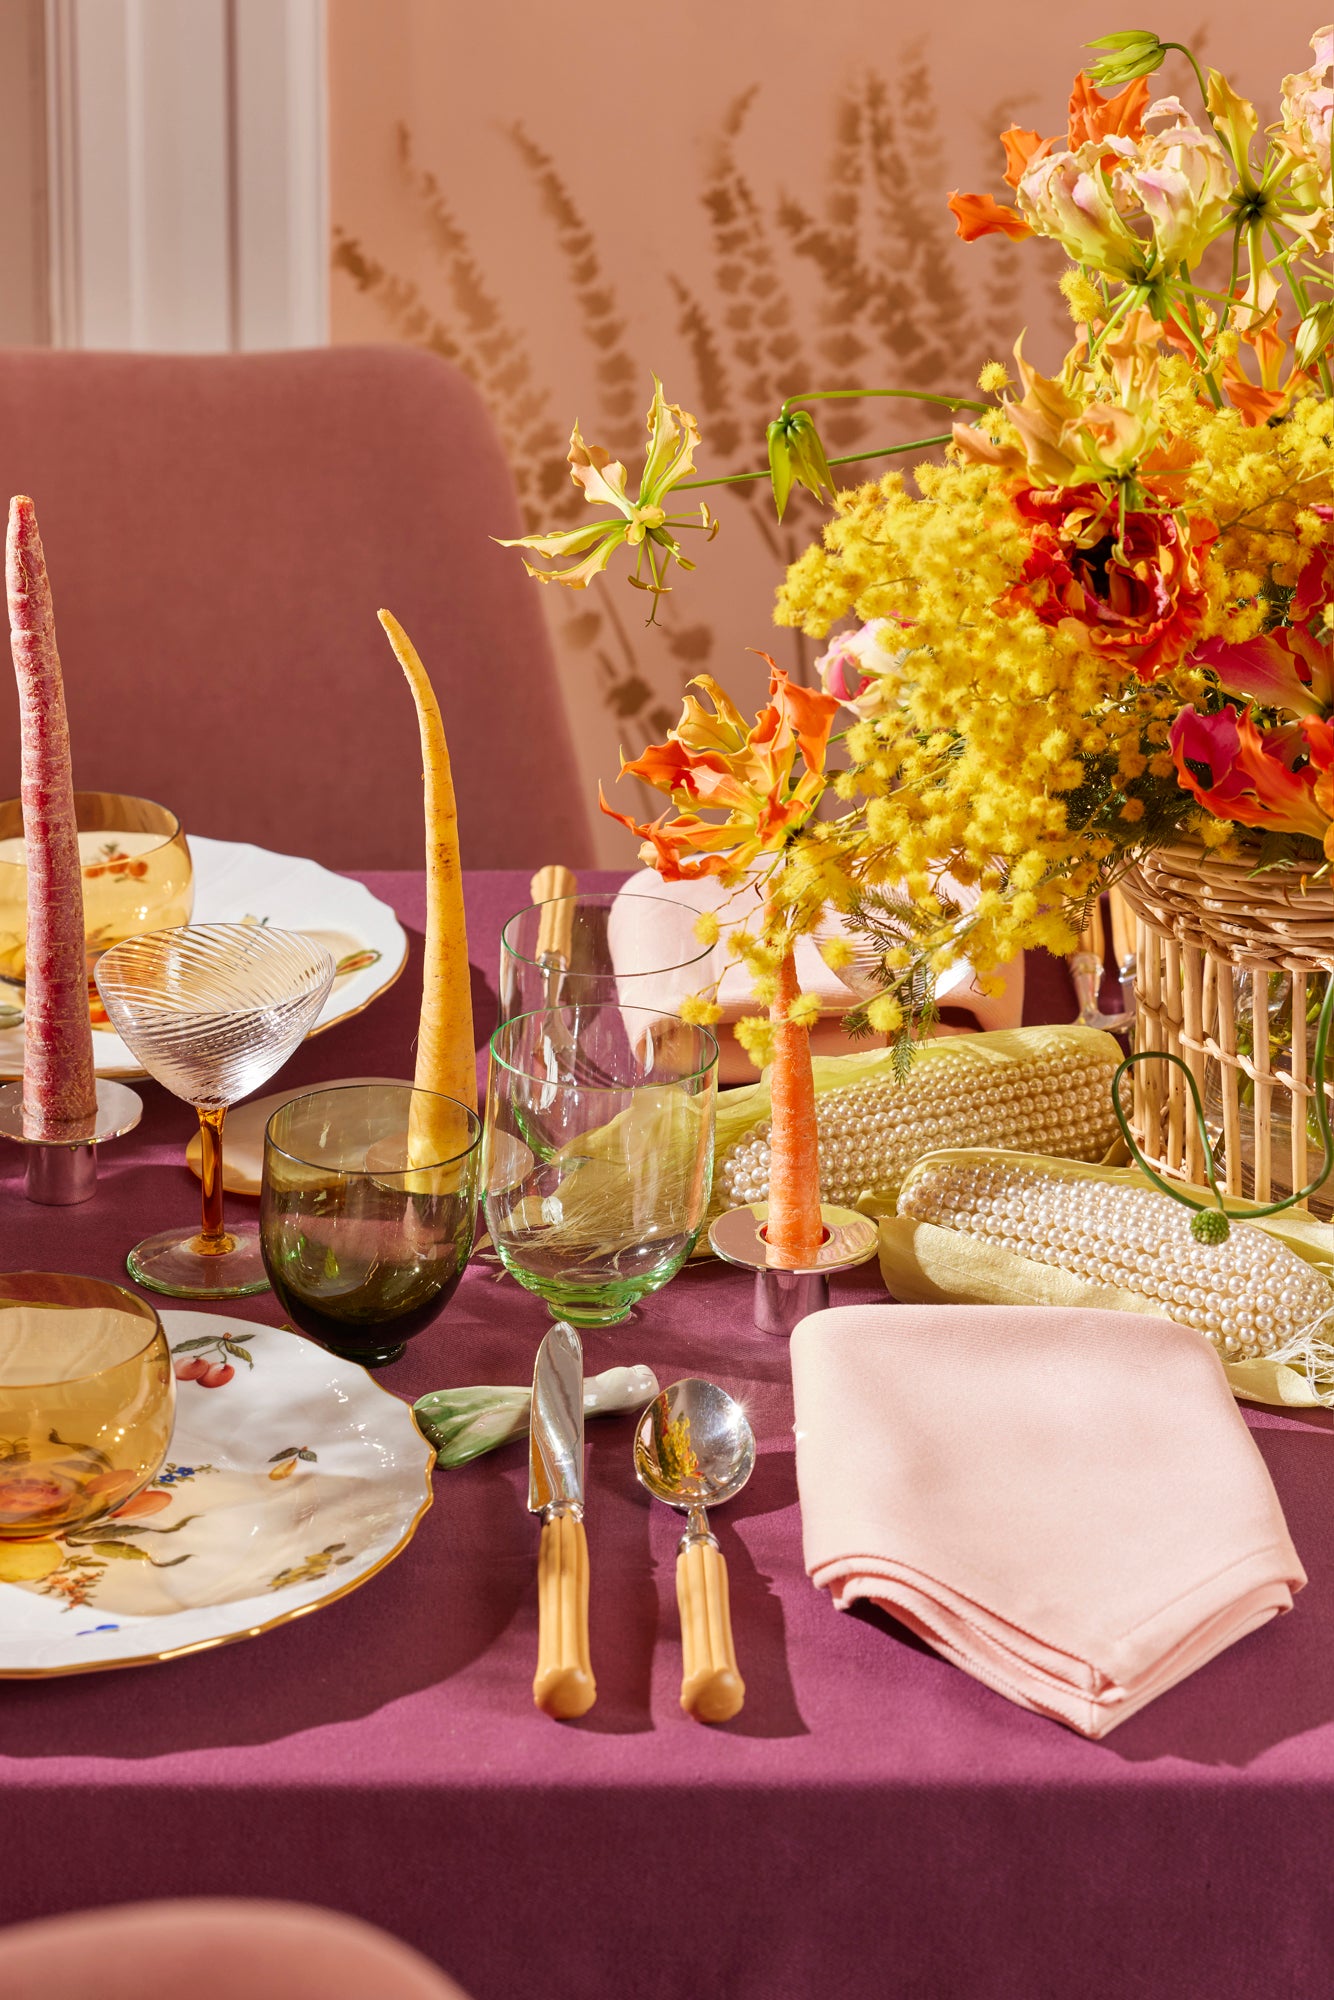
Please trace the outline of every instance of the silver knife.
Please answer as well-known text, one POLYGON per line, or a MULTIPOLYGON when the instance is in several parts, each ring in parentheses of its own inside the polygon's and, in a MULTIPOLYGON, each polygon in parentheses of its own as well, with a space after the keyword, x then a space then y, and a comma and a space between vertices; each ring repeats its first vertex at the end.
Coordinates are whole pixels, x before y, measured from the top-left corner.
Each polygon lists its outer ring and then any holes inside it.
POLYGON ((563 1320, 550 1328, 539 1349, 534 1370, 530 1434, 529 1509, 543 1518, 538 1575, 539 1613, 538 1664, 533 1686, 535 1705, 558 1720, 584 1715, 597 1697, 588 1640, 589 1564, 584 1523, 584 1411, 582 1346, 576 1330, 563 1320))

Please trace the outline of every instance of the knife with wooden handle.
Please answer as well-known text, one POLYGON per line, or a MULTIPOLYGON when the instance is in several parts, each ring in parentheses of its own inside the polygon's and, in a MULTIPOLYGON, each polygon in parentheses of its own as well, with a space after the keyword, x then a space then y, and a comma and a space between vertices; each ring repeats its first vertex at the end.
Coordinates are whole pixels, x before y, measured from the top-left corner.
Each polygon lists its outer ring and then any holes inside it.
POLYGON ((538 1660, 533 1689, 535 1705, 556 1719, 574 1719, 586 1713, 596 1699, 588 1636, 589 1562, 584 1521, 584 1406, 582 1346, 577 1332, 566 1322, 556 1322, 539 1347, 534 1371, 530 1431, 529 1510, 540 1515, 543 1523, 538 1568, 539 1629, 538 1660))
POLYGON ((568 967, 575 910, 573 902, 578 890, 577 877, 568 869, 556 863, 538 870, 531 879, 530 892, 533 904, 544 905, 539 923, 537 959, 544 967, 555 963, 561 971, 568 967))

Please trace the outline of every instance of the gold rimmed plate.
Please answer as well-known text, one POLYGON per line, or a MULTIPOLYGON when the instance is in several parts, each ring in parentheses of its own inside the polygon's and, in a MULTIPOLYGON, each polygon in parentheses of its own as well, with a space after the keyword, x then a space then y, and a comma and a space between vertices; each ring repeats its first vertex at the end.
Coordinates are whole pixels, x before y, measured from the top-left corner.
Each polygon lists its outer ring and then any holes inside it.
POLYGON ((36 1678, 147 1664, 251 1637, 334 1601, 377 1575, 407 1544, 431 1501, 432 1450, 417 1429, 409 1406, 380 1387, 365 1371, 288 1331, 213 1313, 169 1309, 161 1314, 178 1373, 177 1416, 166 1463, 154 1483, 120 1512, 76 1534, 44 1542, 0 1542, 0 1678, 36 1678))
MULTIPOLYGON (((307 858, 274 853, 252 845, 189 836, 194 878, 193 923, 261 923, 310 935, 331 950, 337 969, 333 986, 310 1033, 316 1034, 365 1009, 397 980, 407 959, 407 936, 393 911, 359 882, 333 872, 307 858)), ((99 1077, 141 1078, 146 1072, 103 1019, 95 1019, 94 1062, 99 1077)), ((23 1069, 23 1028, 12 1018, 22 996, 0 982, 0 1079, 20 1076, 23 1069)))

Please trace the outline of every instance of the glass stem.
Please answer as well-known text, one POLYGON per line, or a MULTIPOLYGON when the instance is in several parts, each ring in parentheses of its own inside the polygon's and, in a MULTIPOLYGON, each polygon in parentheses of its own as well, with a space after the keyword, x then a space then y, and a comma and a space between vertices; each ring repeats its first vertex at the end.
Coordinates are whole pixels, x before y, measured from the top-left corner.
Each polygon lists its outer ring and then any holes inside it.
POLYGON ((204 1254, 220 1254, 234 1246, 224 1227, 223 1210, 224 1197, 222 1173, 222 1132, 227 1106, 214 1109, 197 1108, 200 1125, 201 1147, 201 1207, 202 1213, 200 1248, 204 1254))

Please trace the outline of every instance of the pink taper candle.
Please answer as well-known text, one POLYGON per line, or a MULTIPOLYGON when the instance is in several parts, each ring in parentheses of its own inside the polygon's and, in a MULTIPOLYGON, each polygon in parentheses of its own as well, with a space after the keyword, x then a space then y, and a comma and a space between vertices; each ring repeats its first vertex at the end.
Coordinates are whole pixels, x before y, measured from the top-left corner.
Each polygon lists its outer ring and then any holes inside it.
POLYGON ((67 721, 48 576, 32 499, 21 495, 11 499, 6 546, 6 588, 21 719, 21 793, 28 879, 25 991, 24 1133, 29 1139, 53 1142, 79 1139, 96 1114, 96 1087, 89 1008, 82 889, 67 721))

